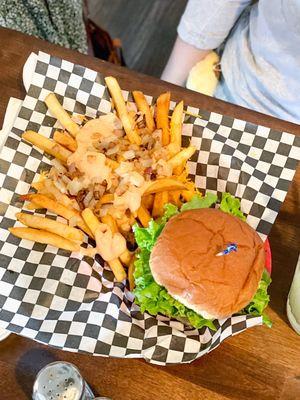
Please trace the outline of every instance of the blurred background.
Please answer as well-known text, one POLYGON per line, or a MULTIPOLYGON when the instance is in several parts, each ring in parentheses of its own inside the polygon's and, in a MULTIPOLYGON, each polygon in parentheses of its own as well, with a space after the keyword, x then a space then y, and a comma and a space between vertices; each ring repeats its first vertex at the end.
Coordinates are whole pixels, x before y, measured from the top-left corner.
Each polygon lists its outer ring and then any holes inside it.
POLYGON ((176 37, 176 29, 181 16, 188 0, 88 0, 89 18, 102 28, 109 32, 112 38, 120 38, 122 43, 123 53, 127 67, 143 73, 159 77, 167 61, 176 37))

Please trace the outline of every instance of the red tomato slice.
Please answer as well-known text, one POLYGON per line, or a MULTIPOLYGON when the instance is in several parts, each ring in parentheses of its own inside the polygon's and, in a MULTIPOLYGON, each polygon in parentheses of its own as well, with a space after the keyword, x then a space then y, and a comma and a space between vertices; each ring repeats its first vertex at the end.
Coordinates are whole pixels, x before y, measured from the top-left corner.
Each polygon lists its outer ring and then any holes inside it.
POLYGON ((272 257, 271 250, 270 246, 269 241, 267 238, 264 244, 265 252, 266 262, 266 266, 265 266, 269 274, 271 275, 272 267, 272 257))

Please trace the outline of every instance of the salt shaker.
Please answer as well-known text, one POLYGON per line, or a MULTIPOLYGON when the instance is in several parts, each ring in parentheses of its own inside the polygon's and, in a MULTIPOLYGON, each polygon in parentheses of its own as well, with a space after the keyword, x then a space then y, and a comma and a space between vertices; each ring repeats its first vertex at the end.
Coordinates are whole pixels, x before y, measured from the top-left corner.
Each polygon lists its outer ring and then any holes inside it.
POLYGON ((293 280, 291 286, 287 301, 287 315, 290 323, 294 330, 300 335, 300 254, 298 260, 293 280))
POLYGON ((58 361, 49 364, 42 369, 38 374, 34 383, 32 400, 37 400, 111 400, 105 397, 95 397, 91 389, 78 370, 72 363, 58 361))

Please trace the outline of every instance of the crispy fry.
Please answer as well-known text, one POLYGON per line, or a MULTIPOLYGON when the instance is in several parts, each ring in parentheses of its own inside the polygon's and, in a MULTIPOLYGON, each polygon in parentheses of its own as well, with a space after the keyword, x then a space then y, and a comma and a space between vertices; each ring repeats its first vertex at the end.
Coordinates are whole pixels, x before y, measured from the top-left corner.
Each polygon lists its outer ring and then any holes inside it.
POLYGON ((176 105, 176 106, 173 112, 170 125, 170 143, 174 144, 176 149, 176 153, 180 152, 181 146, 182 125, 183 115, 183 100, 176 105))
POLYGON ((53 139, 59 144, 63 146, 72 152, 75 152, 77 148, 77 143, 71 135, 64 131, 64 132, 59 131, 55 131, 54 134, 53 139))
POLYGON ((56 117, 61 124, 71 135, 75 137, 79 130, 79 126, 72 120, 68 113, 64 110, 62 106, 59 102, 57 98, 54 93, 51 93, 46 96, 45 101, 46 104, 51 113, 56 117))
POLYGON ((173 169, 173 170, 177 167, 184 166, 188 159, 195 153, 196 149, 196 147, 191 145, 191 146, 188 147, 183 149, 177 154, 168 161, 169 165, 171 165, 173 169))
POLYGON ((144 95, 141 91, 133 91, 132 93, 138 109, 143 114, 145 115, 146 125, 148 129, 152 132, 155 130, 155 123, 150 108, 144 95))
POLYGON ((180 198, 181 192, 179 191, 170 191, 169 194, 169 202, 177 206, 177 207, 181 207, 182 203, 181 204, 180 198))
POLYGON ((135 258, 134 256, 129 265, 128 272, 129 291, 133 291, 135 286, 134 272, 135 268, 135 258))
POLYGON ((18 237, 22 239, 25 239, 41 243, 47 244, 70 251, 79 251, 80 249, 79 244, 64 238, 56 234, 43 230, 36 229, 23 227, 16 227, 12 228, 9 228, 9 230, 13 235, 18 237))
POLYGON ((151 210, 153 206, 154 199, 154 195, 149 194, 151 195, 146 195, 142 197, 142 203, 144 207, 148 210, 151 210))
POLYGON ((128 267, 130 264, 132 258, 132 254, 128 249, 126 250, 120 255, 120 259, 123 264, 124 265, 128 267))
POLYGON ((164 146, 168 145, 170 141, 170 137, 169 122, 168 116, 170 104, 170 92, 167 92, 160 95, 157 100, 156 120, 156 124, 158 129, 162 129, 162 143, 164 146))
POLYGON ((161 217, 164 213, 164 206, 167 202, 168 204, 168 193, 167 191, 163 191, 155 194, 154 202, 152 212, 152 217, 155 218, 161 217))
POLYGON ((32 202, 28 202, 25 207, 25 209, 30 210, 35 210, 40 208, 35 204, 32 202))
POLYGON ((149 212, 146 207, 142 204, 138 210, 137 215, 137 216, 139 220, 143 226, 144 227, 148 227, 148 225, 151 219, 151 216, 149 212))
POLYGON ((121 120, 125 131, 128 138, 130 142, 140 145, 141 143, 141 139, 136 128, 134 128, 134 121, 132 117, 128 113, 124 99, 122 94, 121 89, 117 81, 114 77, 108 76, 110 77, 105 77, 105 81, 109 90, 119 117, 121 120))
POLYGON ((40 208, 44 208, 48 209, 56 214, 61 216, 67 220, 76 219, 76 225, 91 237, 93 237, 91 230, 87 226, 83 220, 79 212, 73 208, 69 208, 61 204, 47 196, 39 194, 28 194, 20 197, 21 199, 30 201, 37 205, 39 209, 40 208))
MULTIPOLYGON (((101 222, 109 226, 113 234, 119 232, 119 230, 116 221, 109 213, 101 218, 101 222)), ((127 249, 120 255, 120 259, 123 264, 128 266, 130 262, 131 258, 131 254, 127 249)))
POLYGON ((99 219, 98 219, 90 208, 86 208, 82 211, 81 215, 84 221, 94 235, 100 224, 100 223, 99 219))
POLYGON ((186 202, 190 201, 195 194, 196 194, 195 191, 187 190, 185 190, 181 192, 182 197, 183 197, 186 202))
POLYGON ((61 191, 57 188, 52 180, 46 178, 40 181, 32 183, 31 186, 36 189, 39 194, 42 194, 47 196, 54 200, 56 200, 64 206, 73 208, 74 204, 72 203, 77 200, 71 199, 65 194, 60 192, 61 191))
POLYGON ((72 153, 68 150, 62 146, 51 139, 47 138, 40 134, 33 131, 27 131, 22 134, 22 138, 27 141, 31 143, 47 153, 53 156, 65 164, 66 164, 68 158, 72 153))
POLYGON ((16 216, 19 221, 25 225, 31 228, 41 229, 46 231, 51 232, 69 240, 81 243, 83 242, 84 238, 83 232, 75 228, 71 227, 67 225, 51 219, 30 214, 24 213, 17 213, 16 216))
POLYGON ((118 258, 115 259, 108 262, 108 263, 111 269, 114 274, 116 279, 118 282, 122 282, 127 276, 124 268, 122 264, 118 258))
POLYGON ((116 222, 114 218, 109 214, 107 214, 101 218, 101 222, 109 226, 113 234, 118 232, 118 227, 116 222))
MULTIPOLYGON (((85 222, 89 227, 93 233, 95 235, 98 228, 100 224, 100 222, 91 209, 87 208, 86 209, 82 211, 82 216, 85 222)), ((120 282, 126 279, 126 273, 123 266, 118 258, 107 262, 109 265, 114 274, 117 281, 120 282)))
POLYGON ((147 195, 164 191, 179 190, 185 190, 186 188, 184 183, 177 180, 173 178, 162 178, 155 181, 152 181, 147 184, 149 185, 145 185, 145 189, 143 195, 147 195))

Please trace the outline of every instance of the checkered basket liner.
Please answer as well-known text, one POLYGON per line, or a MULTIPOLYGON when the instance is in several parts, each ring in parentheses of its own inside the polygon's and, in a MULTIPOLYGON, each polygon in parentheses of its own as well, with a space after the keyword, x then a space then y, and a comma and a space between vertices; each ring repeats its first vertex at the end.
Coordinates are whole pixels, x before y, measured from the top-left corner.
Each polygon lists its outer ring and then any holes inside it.
MULTIPOLYGON (((18 196, 29 191, 31 183, 41 171, 49 169, 49 157, 20 138, 23 131, 31 129, 50 137, 59 124, 49 113, 43 101, 49 92, 55 92, 67 111, 94 117, 111 111, 111 105, 102 75, 87 68, 40 52, 29 90, 2 151, 0 162, 0 326, 10 331, 58 348, 74 352, 81 352, 102 356, 143 358, 150 362, 162 365, 190 362, 217 347, 223 340, 248 328, 262 323, 261 317, 237 316, 215 322, 218 329, 214 332, 207 328, 198 330, 161 316, 154 317, 146 313, 141 313, 133 301, 134 297, 124 283, 114 282, 112 271, 97 258, 93 259, 49 246, 19 239, 10 234, 6 228, 19 225, 14 216, 24 207, 18 196)), ((297 163, 300 157, 300 138, 286 132, 281 132, 215 113, 187 106, 188 111, 201 117, 186 117, 183 140, 185 145, 191 142, 198 149, 189 163, 191 175, 200 189, 220 194, 226 190, 241 199, 242 210, 247 216, 247 222, 265 239, 271 229, 294 175, 297 163)), ((48 212, 39 210, 35 212, 56 218, 48 212)), ((151 96, 147 96, 148 102, 154 102, 151 96)), ((131 95, 123 91, 125 98, 131 95)))

